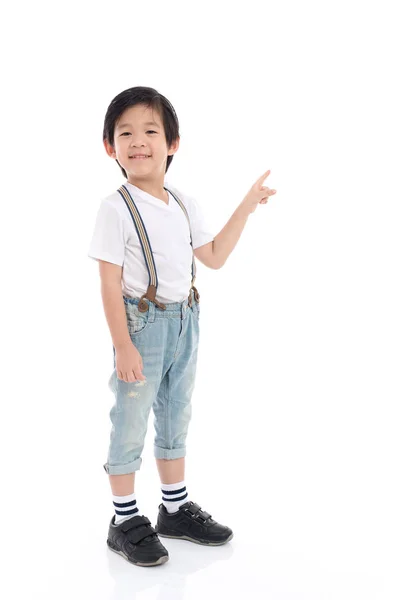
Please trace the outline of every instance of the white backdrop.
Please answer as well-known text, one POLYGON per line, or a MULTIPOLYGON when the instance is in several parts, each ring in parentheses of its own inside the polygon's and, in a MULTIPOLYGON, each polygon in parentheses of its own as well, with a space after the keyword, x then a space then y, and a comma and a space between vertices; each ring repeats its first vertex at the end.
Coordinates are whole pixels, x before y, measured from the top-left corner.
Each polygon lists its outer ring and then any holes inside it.
MULTIPOLYGON (((170 2, 23 3, 3 9, 2 178, 2 377, 3 547, 7 598, 179 600, 221 597, 288 600, 398 599, 399 547, 399 303, 399 41, 394 2, 300 2, 170 2), (137 85, 154 87, 171 101, 180 120, 181 144, 166 178, 195 197, 217 232, 221 230, 256 179, 271 168, 266 184, 278 192, 251 215, 238 243, 222 270, 212 271, 197 261, 197 282, 202 305, 199 359, 188 440, 185 478, 190 498, 235 532, 228 545, 213 549, 169 539, 170 562, 158 569, 140 569, 108 550, 105 541, 113 509, 108 478, 104 470, 110 430, 109 412, 114 398, 106 385, 112 371, 112 342, 103 312, 97 263, 86 257, 99 201, 123 183, 118 165, 106 155, 102 142, 103 119, 109 103, 122 90, 137 85)), ((135 480, 139 507, 154 523, 162 496, 152 451, 154 430, 151 415, 141 469, 135 480)))

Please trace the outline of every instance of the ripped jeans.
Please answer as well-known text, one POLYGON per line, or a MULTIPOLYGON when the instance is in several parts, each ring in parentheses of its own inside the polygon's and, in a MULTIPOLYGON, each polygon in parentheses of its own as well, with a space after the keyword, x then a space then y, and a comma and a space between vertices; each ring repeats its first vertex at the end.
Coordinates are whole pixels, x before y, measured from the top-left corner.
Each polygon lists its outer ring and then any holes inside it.
POLYGON ((107 462, 103 466, 108 474, 115 475, 131 473, 140 469, 150 410, 153 406, 155 432, 154 451, 155 458, 174 459, 185 456, 187 450, 185 443, 192 412, 191 399, 195 382, 199 337, 199 325, 200 305, 195 301, 192 289, 192 306, 188 306, 188 297, 182 302, 166 303, 166 310, 161 309, 152 302, 147 300, 149 308, 145 313, 138 311, 139 298, 130 298, 123 296, 129 333, 132 341, 142 356, 145 381, 126 382, 117 378, 114 346, 114 370, 107 384, 116 398, 109 414, 112 424, 107 462))

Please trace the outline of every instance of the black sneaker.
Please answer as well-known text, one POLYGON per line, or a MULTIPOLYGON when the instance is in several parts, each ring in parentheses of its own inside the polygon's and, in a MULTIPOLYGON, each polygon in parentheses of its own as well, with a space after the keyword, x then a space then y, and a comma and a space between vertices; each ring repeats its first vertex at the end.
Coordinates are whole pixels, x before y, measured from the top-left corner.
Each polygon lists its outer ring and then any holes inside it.
POLYGON ((115 513, 110 521, 107 544, 110 549, 120 554, 130 562, 138 566, 154 566, 163 564, 169 560, 169 556, 168 552, 159 539, 149 519, 143 515, 136 515, 118 524, 115 524, 115 513))
POLYGON ((189 501, 179 507, 178 511, 174 513, 169 513, 162 502, 159 506, 159 512, 155 531, 162 537, 181 539, 187 540, 204 545, 221 545, 232 539, 233 533, 231 529, 218 523, 212 519, 210 514, 201 510, 200 506, 192 501, 189 501))

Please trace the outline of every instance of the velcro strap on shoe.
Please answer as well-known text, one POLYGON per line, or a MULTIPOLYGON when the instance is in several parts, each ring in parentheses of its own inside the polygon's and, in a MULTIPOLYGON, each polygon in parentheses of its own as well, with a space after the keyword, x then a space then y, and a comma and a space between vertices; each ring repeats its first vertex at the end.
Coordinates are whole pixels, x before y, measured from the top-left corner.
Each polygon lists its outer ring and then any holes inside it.
POLYGON ((185 510, 190 513, 193 518, 197 518, 200 517, 201 519, 205 521, 209 518, 211 517, 211 515, 205 511, 202 511, 200 506, 198 504, 194 503, 193 503, 185 510))
POLYGON ((207 519, 211 517, 211 514, 210 514, 205 511, 200 511, 200 513, 196 516, 200 517, 206 521, 207 519))
POLYGON ((139 543, 141 540, 156 533, 153 527, 149 525, 144 527, 140 527, 139 529, 135 528, 130 531, 128 537, 129 541, 135 544, 139 543))
POLYGON ((138 543, 143 539, 156 533, 155 529, 151 526, 150 521, 147 517, 143 516, 139 516, 132 519, 128 520, 122 523, 121 528, 124 532, 129 532, 128 540, 134 544, 138 543))
POLYGON ((194 515, 200 510, 201 510, 200 506, 195 503, 194 503, 185 509, 187 513, 188 512, 191 513, 192 516, 196 516, 194 515))
POLYGON ((133 518, 129 519, 125 521, 121 524, 121 529, 125 532, 138 527, 142 525, 148 525, 151 523, 149 519, 147 517, 143 516, 136 516, 133 518))

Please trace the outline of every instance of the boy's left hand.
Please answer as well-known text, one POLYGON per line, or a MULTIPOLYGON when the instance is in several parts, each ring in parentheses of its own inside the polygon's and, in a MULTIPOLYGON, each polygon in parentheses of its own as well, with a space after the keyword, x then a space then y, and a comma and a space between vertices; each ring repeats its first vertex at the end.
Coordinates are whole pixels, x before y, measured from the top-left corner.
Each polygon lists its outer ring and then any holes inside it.
POLYGON ((265 204, 268 200, 270 196, 276 193, 276 190, 262 185, 262 184, 266 178, 270 174, 270 170, 269 170, 261 176, 253 185, 245 197, 241 204, 250 213, 254 212, 258 204, 265 204))

